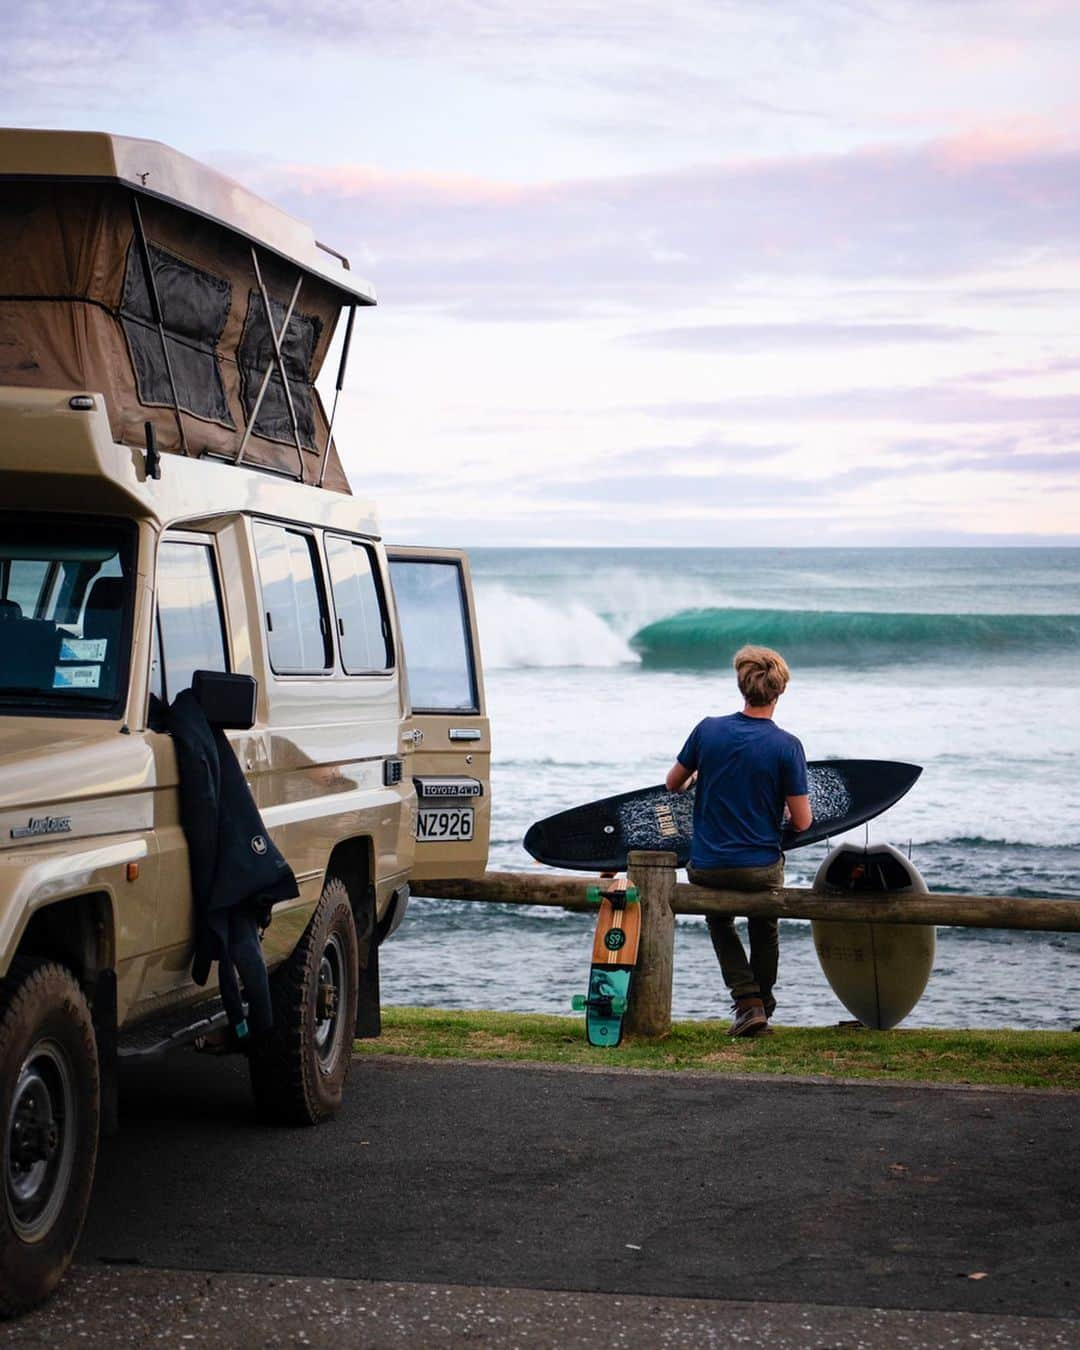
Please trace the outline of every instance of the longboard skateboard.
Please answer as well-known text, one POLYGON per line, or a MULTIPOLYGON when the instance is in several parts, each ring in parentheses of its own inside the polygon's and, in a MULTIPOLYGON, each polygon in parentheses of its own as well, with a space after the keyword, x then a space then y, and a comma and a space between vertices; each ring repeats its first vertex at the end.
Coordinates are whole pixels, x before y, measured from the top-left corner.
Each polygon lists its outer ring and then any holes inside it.
POLYGON ((637 892, 624 878, 606 880, 602 886, 588 887, 587 897, 590 902, 600 904, 593 944, 588 995, 575 995, 571 1004, 576 1011, 586 1011, 586 1029, 588 1044, 612 1048, 620 1043, 633 973, 638 957, 641 920, 637 892))

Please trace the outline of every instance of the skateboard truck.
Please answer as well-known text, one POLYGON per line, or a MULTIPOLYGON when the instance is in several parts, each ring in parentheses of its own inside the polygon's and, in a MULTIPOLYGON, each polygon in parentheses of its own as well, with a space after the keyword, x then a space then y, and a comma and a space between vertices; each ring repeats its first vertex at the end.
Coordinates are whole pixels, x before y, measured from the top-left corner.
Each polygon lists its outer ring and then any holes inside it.
POLYGON ((585 1011, 590 1008, 597 1010, 603 1016, 623 1014, 626 1010, 627 1000, 619 996, 607 995, 589 998, 583 995, 574 995, 571 1004, 573 1011, 585 1011))
POLYGON ((596 884, 586 887, 586 902, 591 905, 599 905, 607 898, 615 908, 621 908, 625 905, 638 903, 639 895, 636 887, 630 886, 621 889, 613 887, 608 889, 596 884))

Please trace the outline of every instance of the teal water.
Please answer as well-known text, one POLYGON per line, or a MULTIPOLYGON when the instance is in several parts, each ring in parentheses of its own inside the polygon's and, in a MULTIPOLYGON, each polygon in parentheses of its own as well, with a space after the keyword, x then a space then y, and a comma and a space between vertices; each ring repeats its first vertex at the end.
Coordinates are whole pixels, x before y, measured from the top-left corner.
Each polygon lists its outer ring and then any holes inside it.
MULTIPOLYGON (((521 549, 472 552, 494 750, 492 867, 534 869, 519 841, 531 821, 579 802, 660 780, 698 718, 739 707, 729 660, 742 642, 764 642, 785 652, 794 673, 776 719, 802 739, 809 758, 894 758, 922 764, 925 772, 910 794, 870 827, 870 838, 903 847, 935 890, 1080 897, 1080 549, 758 550, 611 550, 521 549)), ((384 995, 389 1002, 565 1011, 587 972, 590 921, 579 916, 417 901, 384 957, 384 995)), ((1080 1023, 1080 942, 1074 936, 943 930, 931 984, 908 1025, 1070 1025, 1080 1023)), ((817 967, 807 924, 784 925, 779 1020, 797 1024, 824 1023, 845 1015, 817 967)), ((675 997, 678 1016, 717 1016, 727 1005, 702 922, 688 919, 679 923, 675 997)), ((824 844, 788 854, 788 882, 808 884, 827 850, 824 844)))

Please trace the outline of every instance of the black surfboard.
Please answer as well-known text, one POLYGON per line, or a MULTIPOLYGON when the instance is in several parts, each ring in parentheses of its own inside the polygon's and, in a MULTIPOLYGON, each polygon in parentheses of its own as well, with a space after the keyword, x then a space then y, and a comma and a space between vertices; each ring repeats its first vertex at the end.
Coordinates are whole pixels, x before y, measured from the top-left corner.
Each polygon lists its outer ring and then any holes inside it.
MULTIPOLYGON (((590 871, 620 871, 626 868, 629 849, 675 851, 682 867, 690 860, 694 791, 670 794, 662 784, 609 797, 563 811, 531 825, 524 838, 524 848, 539 862, 564 869, 590 871)), ((814 820, 809 830, 796 834, 786 827, 780 845, 785 851, 815 843, 875 818, 904 796, 921 774, 921 766, 891 761, 861 760, 828 760, 808 763, 808 788, 814 820)))

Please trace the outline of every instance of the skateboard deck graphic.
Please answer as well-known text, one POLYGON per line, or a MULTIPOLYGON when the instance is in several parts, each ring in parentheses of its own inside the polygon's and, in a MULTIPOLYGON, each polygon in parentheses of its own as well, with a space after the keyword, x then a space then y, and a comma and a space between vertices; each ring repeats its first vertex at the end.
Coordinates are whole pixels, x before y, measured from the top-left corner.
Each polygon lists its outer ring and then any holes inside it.
POLYGON ((586 1012, 586 1029, 588 1042, 595 1046, 611 1047, 619 1044, 639 947, 641 918, 636 889, 628 885, 626 878, 606 880, 602 887, 589 887, 588 898, 600 905, 594 937, 588 995, 574 997, 572 1007, 586 1012))

